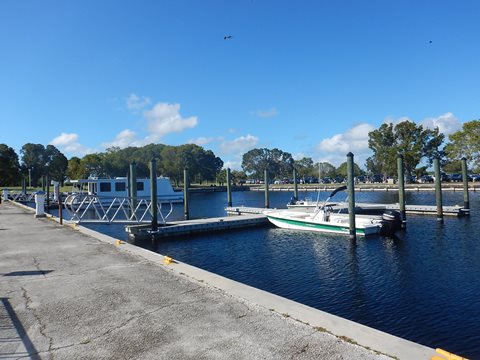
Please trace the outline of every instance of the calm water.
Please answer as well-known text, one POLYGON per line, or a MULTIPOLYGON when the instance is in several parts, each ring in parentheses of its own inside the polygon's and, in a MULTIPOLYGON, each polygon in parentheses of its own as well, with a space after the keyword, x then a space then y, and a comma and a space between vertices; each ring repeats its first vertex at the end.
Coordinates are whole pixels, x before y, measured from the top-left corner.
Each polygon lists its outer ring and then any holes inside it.
MULTIPOLYGON (((162 240, 156 243, 155 250, 179 260, 221 275, 401 337, 432 347, 438 347, 474 359, 480 359, 480 237, 477 232, 480 227, 480 193, 470 193, 472 216, 464 218, 445 217, 444 225, 438 224, 434 216, 408 216, 408 228, 396 240, 379 237, 359 238, 355 243, 343 236, 319 234, 274 228, 260 228, 162 240)), ((223 216, 226 199, 226 193, 191 194, 191 217, 223 216)), ((264 206, 263 192, 235 192, 233 196, 234 205, 264 206)), ((386 202, 398 202, 398 194, 382 192, 356 194, 357 201, 386 202)), ((411 204, 435 204, 434 193, 408 193, 405 200, 411 204)), ((292 193, 273 191, 270 195, 271 207, 284 207, 292 193)), ((91 226, 113 236, 126 239, 123 226, 91 226)), ((463 204, 463 193, 444 192, 444 205, 463 204)), ((184 210, 179 206, 174 213, 180 220, 184 210)), ((142 245, 152 248, 150 243, 142 245)), ((320 196, 325 200, 326 193, 320 196)), ((313 192, 310 197, 317 198, 313 192)))

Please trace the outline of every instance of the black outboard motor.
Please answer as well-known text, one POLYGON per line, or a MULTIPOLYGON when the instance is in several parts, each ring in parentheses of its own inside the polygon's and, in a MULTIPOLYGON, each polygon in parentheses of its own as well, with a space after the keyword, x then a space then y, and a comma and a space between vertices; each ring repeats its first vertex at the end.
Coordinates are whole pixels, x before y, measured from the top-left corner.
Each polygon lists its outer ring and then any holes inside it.
POLYGON ((385 236, 392 237, 394 233, 402 228, 402 224, 401 213, 398 211, 389 209, 384 211, 382 215, 382 227, 381 234, 385 236))

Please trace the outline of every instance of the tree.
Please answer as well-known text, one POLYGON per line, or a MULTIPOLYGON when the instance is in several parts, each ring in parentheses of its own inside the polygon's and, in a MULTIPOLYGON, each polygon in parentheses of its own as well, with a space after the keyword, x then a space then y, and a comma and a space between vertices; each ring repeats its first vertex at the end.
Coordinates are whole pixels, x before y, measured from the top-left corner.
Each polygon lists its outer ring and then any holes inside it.
POLYGON ((295 166, 297 173, 300 178, 310 177, 315 175, 315 169, 313 161, 310 157, 305 157, 299 160, 295 160, 294 166, 295 166))
POLYGON ((5 144, 0 144, 0 181, 2 186, 13 186, 19 184, 20 176, 20 166, 18 156, 13 148, 10 147, 5 144))
POLYGON ((66 174, 67 177, 72 180, 82 179, 86 178, 90 174, 88 174, 84 164, 80 158, 76 157, 72 157, 72 158, 68 160, 68 164, 66 174))
POLYGON ((271 150, 266 148, 260 149, 253 149, 244 154, 242 160, 242 168, 246 174, 254 176, 258 178, 263 178, 264 171, 267 170, 269 178, 291 176, 293 169, 294 160, 291 154, 275 148, 271 150))
POLYGON ((461 130, 454 133, 449 136, 450 141, 446 146, 445 150, 449 158, 453 160, 459 160, 464 157, 465 157, 470 168, 471 168, 476 172, 480 172, 480 120, 475 120, 464 123, 461 130))
MULTIPOLYGON (((341 176, 346 177, 348 176, 347 166, 347 162, 343 162, 336 170, 336 173, 341 176)), ((358 176, 363 174, 363 172, 360 168, 355 162, 353 165, 354 176, 358 176)))
POLYGON ((28 144, 23 145, 20 151, 21 157, 22 172, 27 175, 30 169, 30 174, 32 182, 32 186, 37 186, 39 180, 41 176, 45 174, 45 147, 40 144, 26 143, 28 144))
POLYGON ((386 124, 382 124, 380 128, 369 133, 369 146, 374 152, 373 156, 368 159, 366 164, 367 168, 370 172, 379 173, 389 176, 397 175, 397 153, 403 154, 404 160, 405 173, 409 176, 414 173, 416 168, 424 158, 431 164, 435 156, 443 156, 443 152, 440 147, 444 140, 444 135, 439 132, 438 128, 433 130, 429 129, 424 129, 422 125, 418 125, 409 121, 404 121, 393 126, 393 123, 386 124))
POLYGON ((106 171, 104 164, 104 155, 100 153, 96 153, 92 154, 88 154, 82 158, 82 165, 85 169, 87 176, 103 177, 107 177, 109 176, 106 171))
POLYGON ((45 154, 44 156, 46 171, 50 177, 50 178, 59 182, 63 183, 65 179, 68 166, 68 160, 55 146, 51 145, 47 145, 45 149, 45 154))
MULTIPOLYGON (((336 169, 331 163, 327 162, 321 162, 317 164, 316 164, 315 168, 318 169, 318 175, 320 177, 330 177, 332 178, 336 176, 336 169)), ((314 176, 317 175, 317 174, 314 174, 314 176)))

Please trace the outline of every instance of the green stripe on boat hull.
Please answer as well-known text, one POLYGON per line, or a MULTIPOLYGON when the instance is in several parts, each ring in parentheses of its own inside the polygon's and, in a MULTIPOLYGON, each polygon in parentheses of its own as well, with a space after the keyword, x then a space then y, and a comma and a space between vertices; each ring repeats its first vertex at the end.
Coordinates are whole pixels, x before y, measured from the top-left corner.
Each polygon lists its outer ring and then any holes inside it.
MULTIPOLYGON (((330 233, 345 234, 349 234, 349 227, 340 225, 324 223, 317 223, 304 221, 300 221, 292 219, 286 219, 273 216, 267 215, 268 219, 275 225, 281 228, 285 228, 301 230, 313 231, 330 233)), ((356 228, 356 234, 362 236, 376 234, 379 232, 379 228, 374 226, 366 228, 356 228)))

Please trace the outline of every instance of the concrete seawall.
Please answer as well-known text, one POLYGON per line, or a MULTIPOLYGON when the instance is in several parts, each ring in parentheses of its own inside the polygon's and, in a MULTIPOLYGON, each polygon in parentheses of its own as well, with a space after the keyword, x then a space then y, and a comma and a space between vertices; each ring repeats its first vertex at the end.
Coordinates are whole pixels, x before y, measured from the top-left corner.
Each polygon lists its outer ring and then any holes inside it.
POLYGON ((163 256, 117 240, 82 227, 61 226, 50 219, 34 219, 30 210, 5 202, 0 205, 0 251, 1 333, 11 341, 0 343, 0 358, 67 359, 77 358, 106 359, 291 359, 430 359, 435 352, 431 349, 239 283, 180 262, 165 264, 163 256))

